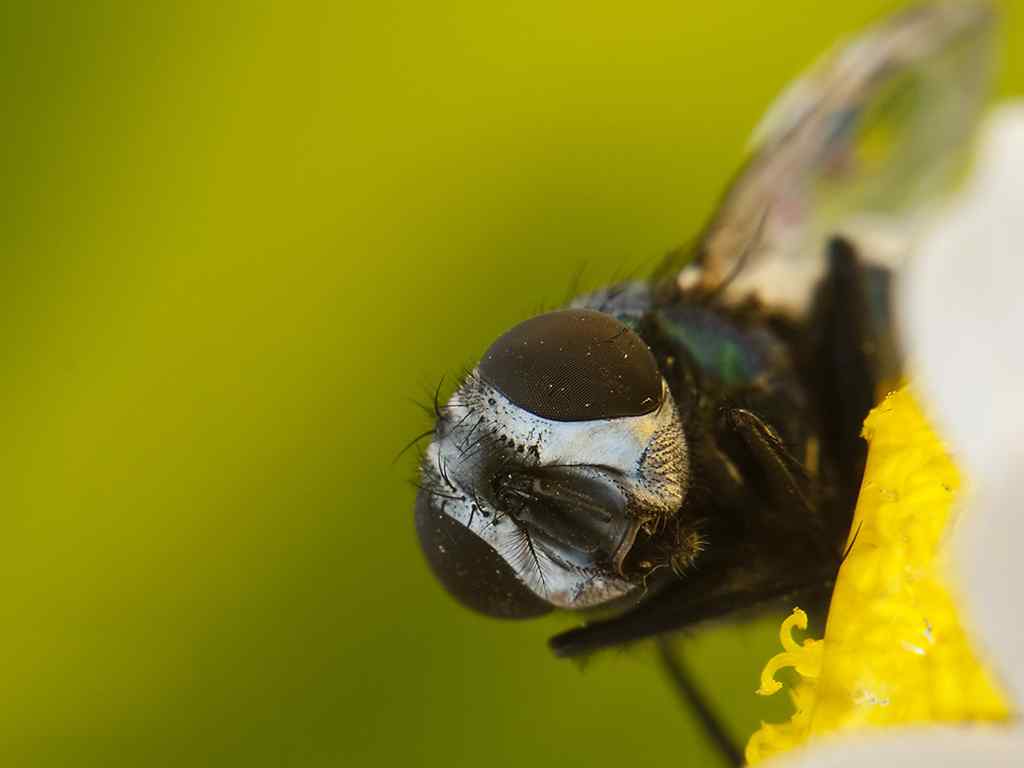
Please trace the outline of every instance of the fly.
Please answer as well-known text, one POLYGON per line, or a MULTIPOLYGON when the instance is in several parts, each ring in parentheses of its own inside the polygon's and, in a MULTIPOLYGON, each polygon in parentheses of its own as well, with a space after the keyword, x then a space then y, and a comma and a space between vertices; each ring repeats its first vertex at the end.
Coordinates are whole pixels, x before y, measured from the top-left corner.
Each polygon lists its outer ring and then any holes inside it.
MULTIPOLYGON (((414 517, 421 545, 433 573, 451 595, 472 609, 497 617, 527 618, 555 610, 579 611, 583 624, 550 640, 555 654, 570 657, 669 632, 799 595, 827 600, 842 556, 866 458, 860 427, 880 388, 900 374, 900 357, 892 330, 892 271, 916 226, 953 182, 968 151, 990 81, 994 14, 986 4, 937 1, 895 15, 830 54, 786 90, 756 131, 752 152, 694 246, 672 256, 649 280, 627 282, 575 298, 565 308, 525 320, 495 341, 437 414, 431 443, 423 455, 414 517)), ((666 655, 669 670, 731 760, 737 758, 674 661, 666 655)))

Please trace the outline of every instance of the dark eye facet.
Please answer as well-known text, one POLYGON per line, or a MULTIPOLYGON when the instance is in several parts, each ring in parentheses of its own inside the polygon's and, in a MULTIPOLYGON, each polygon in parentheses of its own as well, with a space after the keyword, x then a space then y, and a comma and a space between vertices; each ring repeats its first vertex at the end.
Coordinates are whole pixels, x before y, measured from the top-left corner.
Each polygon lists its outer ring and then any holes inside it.
POLYGON ((636 416, 652 412, 661 404, 662 379, 653 355, 640 337, 613 317, 593 310, 570 309, 540 315, 515 326, 492 345, 478 365, 481 377, 518 406, 542 418, 568 422, 636 416))
POLYGON ((463 525, 433 508, 429 493, 421 490, 417 495, 415 507, 415 524, 422 549, 432 571, 448 592, 467 608, 498 618, 530 618, 552 611, 552 606, 530 591, 519 579, 511 567, 492 547, 463 525))

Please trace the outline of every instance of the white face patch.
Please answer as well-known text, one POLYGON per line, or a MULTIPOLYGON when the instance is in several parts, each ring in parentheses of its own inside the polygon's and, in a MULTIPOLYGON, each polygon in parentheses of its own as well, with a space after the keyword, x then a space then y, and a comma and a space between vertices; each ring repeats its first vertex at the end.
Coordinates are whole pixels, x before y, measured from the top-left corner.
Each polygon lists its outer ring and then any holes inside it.
POLYGON ((529 534, 529 529, 497 501, 492 480, 500 472, 551 467, 570 468, 595 482, 608 484, 610 494, 624 500, 630 534, 622 546, 626 551, 641 524, 656 524, 673 516, 682 504, 687 488, 689 469, 687 446, 675 403, 664 382, 661 406, 649 414, 601 420, 566 422, 544 419, 520 408, 473 372, 448 402, 437 435, 425 455, 424 470, 438 493, 434 501, 437 508, 487 542, 509 565, 532 592, 559 609, 586 609, 621 597, 637 587, 607 562, 598 562, 577 551, 529 534))

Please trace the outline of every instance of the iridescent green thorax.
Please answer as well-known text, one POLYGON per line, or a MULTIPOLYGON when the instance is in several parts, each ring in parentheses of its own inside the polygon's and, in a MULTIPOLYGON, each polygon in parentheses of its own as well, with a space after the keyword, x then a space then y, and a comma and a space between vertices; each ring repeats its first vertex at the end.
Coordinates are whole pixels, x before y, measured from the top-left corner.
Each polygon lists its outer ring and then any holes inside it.
POLYGON ((690 356, 702 374, 728 387, 740 386, 751 383, 777 366, 780 356, 785 356, 783 345, 773 334, 763 328, 743 326, 713 310, 704 307, 680 304, 654 311, 651 318, 660 334, 677 345, 690 356))

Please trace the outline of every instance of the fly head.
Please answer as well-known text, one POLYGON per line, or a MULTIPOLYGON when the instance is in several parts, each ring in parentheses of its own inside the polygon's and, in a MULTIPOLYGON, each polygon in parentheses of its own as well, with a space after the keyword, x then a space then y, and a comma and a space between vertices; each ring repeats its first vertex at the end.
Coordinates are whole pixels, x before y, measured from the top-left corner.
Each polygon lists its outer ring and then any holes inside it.
POLYGON ((610 315, 588 309, 567 309, 529 319, 498 338, 441 410, 433 440, 424 457, 415 514, 420 544, 435 575, 452 595, 474 610, 501 617, 530 617, 551 609, 585 609, 624 598, 642 585, 643 575, 629 556, 639 537, 650 537, 677 513, 687 492, 689 460, 685 435, 674 400, 650 350, 638 334, 610 315))

